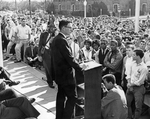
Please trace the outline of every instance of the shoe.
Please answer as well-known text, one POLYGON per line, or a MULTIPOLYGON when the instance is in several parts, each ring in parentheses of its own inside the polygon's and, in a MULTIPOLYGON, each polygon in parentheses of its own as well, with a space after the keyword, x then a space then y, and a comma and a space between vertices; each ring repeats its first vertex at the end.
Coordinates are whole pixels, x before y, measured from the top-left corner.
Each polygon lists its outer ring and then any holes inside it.
POLYGON ((51 88, 56 88, 54 87, 56 86, 52 85, 49 84, 50 89, 51 88))
POLYGON ((22 61, 20 59, 19 61, 17 60, 15 61, 14 62, 14 63, 18 63, 22 61))
POLYGON ((31 103, 35 102, 36 99, 34 98, 30 98, 29 101, 31 103))
POLYGON ((4 60, 8 60, 9 58, 10 57, 5 57, 4 60))
POLYGON ((12 81, 8 80, 4 80, 5 83, 9 85, 12 81))
POLYGON ((14 82, 16 81, 12 81, 9 85, 10 86, 17 85, 21 82, 20 81, 14 82))

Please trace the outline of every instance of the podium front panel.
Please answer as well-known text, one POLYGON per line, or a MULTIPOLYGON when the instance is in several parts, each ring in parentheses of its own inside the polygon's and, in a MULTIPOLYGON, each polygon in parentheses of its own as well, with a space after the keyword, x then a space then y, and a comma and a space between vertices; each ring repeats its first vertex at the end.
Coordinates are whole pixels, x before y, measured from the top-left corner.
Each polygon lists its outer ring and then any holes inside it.
POLYGON ((101 70, 102 67, 100 66, 98 67, 94 67, 96 68, 89 69, 84 72, 84 76, 85 88, 85 111, 84 113, 85 119, 101 119, 101 73, 102 75, 101 70))

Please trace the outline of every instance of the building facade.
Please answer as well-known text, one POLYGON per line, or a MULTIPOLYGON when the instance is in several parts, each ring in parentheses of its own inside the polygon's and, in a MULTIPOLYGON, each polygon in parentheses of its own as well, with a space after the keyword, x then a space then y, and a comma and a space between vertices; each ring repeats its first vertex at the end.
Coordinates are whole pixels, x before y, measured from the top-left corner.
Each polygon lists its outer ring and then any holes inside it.
MULTIPOLYGON (((114 13, 118 13, 122 11, 127 11, 131 12, 132 9, 130 7, 132 6, 128 4, 132 3, 131 2, 135 3, 135 0, 86 0, 87 1, 87 5, 86 6, 87 12, 91 9, 92 5, 94 2, 98 3, 102 2, 105 3, 110 14, 113 12, 114 13)), ((84 11, 84 0, 53 0, 53 2, 55 6, 55 10, 59 12, 60 11, 66 11, 72 13, 70 12, 79 11, 84 11)), ((150 0, 141 0, 140 8, 144 13, 145 14, 149 13, 150 11, 150 0)))

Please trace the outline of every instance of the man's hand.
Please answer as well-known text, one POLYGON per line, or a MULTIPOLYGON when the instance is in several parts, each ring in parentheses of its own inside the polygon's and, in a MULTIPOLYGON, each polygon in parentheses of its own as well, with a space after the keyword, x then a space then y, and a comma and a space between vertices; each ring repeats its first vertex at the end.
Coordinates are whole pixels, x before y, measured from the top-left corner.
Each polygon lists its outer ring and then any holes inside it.
POLYGON ((104 71, 102 72, 106 71, 107 68, 105 66, 102 71, 104 71))
POLYGON ((121 85, 123 88, 124 84, 124 81, 122 80, 121 85))
POLYGON ((6 89, 6 83, 2 81, 0 84, 0 91, 2 91, 6 89))
POLYGON ((38 56, 38 59, 41 63, 42 61, 43 60, 41 56, 38 56))
POLYGON ((32 59, 31 57, 30 57, 27 58, 31 63, 32 59))
POLYGON ((83 63, 81 64, 80 65, 83 70, 84 70, 89 66, 83 63))

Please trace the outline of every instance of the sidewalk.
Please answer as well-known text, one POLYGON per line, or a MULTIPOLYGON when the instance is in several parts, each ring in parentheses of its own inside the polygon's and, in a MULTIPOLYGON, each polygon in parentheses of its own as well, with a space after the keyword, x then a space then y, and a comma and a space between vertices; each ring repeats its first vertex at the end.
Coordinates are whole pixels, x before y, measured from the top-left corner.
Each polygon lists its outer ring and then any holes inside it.
POLYGON ((20 63, 15 63, 12 61, 4 61, 4 66, 7 71, 11 74, 11 79, 15 81, 20 81, 20 84, 16 86, 12 86, 13 89, 19 94, 21 94, 26 96, 29 98, 35 98, 36 100, 33 104, 35 107, 41 114, 38 119, 55 119, 55 101, 57 90, 56 88, 54 89, 49 88, 46 82, 42 80, 42 77, 45 77, 45 75, 39 71, 29 66, 22 62, 20 63))

